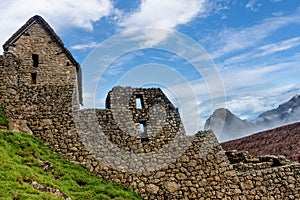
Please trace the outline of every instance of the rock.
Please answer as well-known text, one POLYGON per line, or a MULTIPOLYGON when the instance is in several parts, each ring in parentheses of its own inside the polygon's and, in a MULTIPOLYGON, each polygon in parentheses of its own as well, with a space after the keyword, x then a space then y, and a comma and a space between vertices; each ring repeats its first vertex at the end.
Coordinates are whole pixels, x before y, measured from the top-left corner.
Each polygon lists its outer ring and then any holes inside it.
POLYGON ((254 187, 252 181, 250 180, 248 180, 244 182, 241 182, 241 186, 243 190, 249 190, 253 188, 254 187))
POLYGON ((179 189, 179 185, 177 183, 173 182, 167 182, 165 185, 165 189, 171 193, 172 193, 178 190, 179 189))
POLYGON ((161 178, 161 177, 165 176, 165 172, 161 171, 159 172, 157 172, 156 175, 157 178, 161 178))
POLYGON ((185 155, 183 155, 180 159, 181 162, 188 162, 189 161, 189 157, 185 155))
POLYGON ((158 190, 159 192, 159 187, 153 184, 149 184, 148 186, 147 184, 147 189, 146 190, 151 193, 153 194, 157 194, 158 190))
POLYGON ((186 175, 182 173, 178 173, 177 175, 176 173, 176 178, 179 180, 183 180, 187 179, 187 176, 186 175))
POLYGON ((195 160, 191 160, 188 164, 189 167, 196 167, 197 165, 197 161, 195 160))
POLYGON ((27 125, 26 120, 19 120, 13 119, 9 119, 9 125, 8 129, 13 131, 16 132, 21 132, 26 133, 31 135, 33 134, 32 132, 27 125))
POLYGON ((289 175, 287 179, 288 183, 294 184, 296 181, 296 179, 294 177, 290 176, 289 175))

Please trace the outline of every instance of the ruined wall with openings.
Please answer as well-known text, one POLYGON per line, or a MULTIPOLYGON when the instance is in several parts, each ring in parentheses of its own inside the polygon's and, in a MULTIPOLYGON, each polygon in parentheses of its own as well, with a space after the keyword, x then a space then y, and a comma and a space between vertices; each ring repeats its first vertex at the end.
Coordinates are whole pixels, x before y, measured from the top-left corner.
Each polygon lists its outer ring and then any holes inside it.
POLYGON ((106 109, 95 109, 79 110, 75 67, 68 66, 66 55, 62 54, 59 46, 51 41, 47 32, 38 23, 31 25, 27 32, 23 35, 0 56, 0 106, 4 108, 9 120, 25 125, 34 135, 44 140, 50 148, 72 162, 83 165, 86 169, 112 182, 124 185, 140 194, 145 199, 291 199, 300 199, 300 165, 295 163, 286 163, 274 166, 269 164, 249 163, 231 164, 219 144, 214 134, 210 131, 199 132, 194 136, 185 136, 184 129, 178 111, 167 98, 160 89, 147 89, 116 87, 107 95, 106 109), (34 66, 32 54, 39 54, 38 67, 34 66), (36 83, 32 82, 31 73, 37 73, 36 83))
POLYGON ((106 103, 107 112, 100 112, 96 115, 99 117, 99 122, 106 136, 124 150, 136 152, 149 152, 154 150, 158 150, 166 144, 170 143, 175 137, 186 135, 179 115, 178 109, 174 107, 167 97, 163 93, 160 88, 153 88, 145 89, 141 88, 121 87, 116 86, 112 89, 107 96, 106 103))
MULTIPOLYGON (((182 134, 169 134, 169 141, 165 137, 155 146, 155 141, 161 139, 153 137, 143 141, 141 137, 129 139, 129 134, 120 128, 111 109, 113 105, 107 105, 108 109, 81 110, 72 114, 72 86, 23 86, 15 87, 8 85, 4 88, 2 84, 1 96, 6 96, 5 101, 1 97, 1 105, 5 107, 8 116, 25 120, 34 135, 44 140, 49 147, 71 161, 82 165, 87 169, 101 177, 116 183, 121 184, 135 191, 145 199, 272 199, 299 198, 299 189, 300 167, 296 164, 273 167, 267 166, 266 168, 241 170, 230 163, 213 133, 209 131, 200 132, 193 137, 182 134), (33 113, 25 108, 36 107, 33 113), (31 99, 35 95, 37 102, 31 99)), ((129 105, 135 107, 129 111, 132 118, 136 105, 134 100, 139 92, 144 93, 148 98, 156 94, 155 89, 138 89, 130 96, 129 105)), ((172 121, 166 122, 165 126, 175 126, 172 121)), ((174 129, 165 128, 166 134, 174 129)), ((160 102, 170 102, 165 99, 160 102)), ((138 132, 140 127, 135 127, 138 132)), ((171 109, 172 113, 177 109, 171 109)))
MULTIPOLYGON (((139 114, 143 112, 142 116, 148 116, 152 104, 148 104, 155 95, 160 93, 161 109, 171 107, 173 113, 174 107, 169 105, 167 99, 159 89, 146 89, 115 87, 108 95, 106 109, 86 110, 81 110, 76 117, 78 134, 90 153, 102 164, 98 165, 97 162, 86 165, 87 168, 100 176, 133 189, 145 199, 264 199, 296 199, 300 197, 299 191, 300 165, 296 163, 292 164, 284 159, 270 156, 259 158, 249 158, 245 156, 242 162, 231 163, 230 156, 225 154, 222 150, 214 134, 210 131, 198 132, 195 137, 185 136, 184 131, 174 135, 167 132, 174 129, 162 129, 167 137, 145 140, 137 135, 137 138, 129 135, 124 124, 132 124, 128 120, 140 119, 139 114), (127 100, 127 111, 123 109, 122 100, 112 101, 121 97, 127 100), (146 103, 137 109, 136 101, 139 97, 146 103), (122 112, 112 112, 113 108, 117 109, 118 105, 111 104, 120 102, 122 112), (126 120, 119 122, 118 116, 126 120), (149 109, 141 111, 143 107, 149 109)), ((173 122, 167 120, 165 125, 173 122)), ((132 126, 136 130, 140 129, 136 126, 132 126)), ((180 119, 178 125, 182 127, 180 119)), ((151 133, 154 137, 156 133, 151 133)))

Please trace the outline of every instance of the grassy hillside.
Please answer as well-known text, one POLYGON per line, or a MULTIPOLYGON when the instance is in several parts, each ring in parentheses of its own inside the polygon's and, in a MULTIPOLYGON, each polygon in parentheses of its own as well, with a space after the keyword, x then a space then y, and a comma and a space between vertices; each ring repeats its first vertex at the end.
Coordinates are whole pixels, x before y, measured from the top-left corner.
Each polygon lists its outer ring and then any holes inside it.
POLYGON ((0 131, 0 156, 1 160, 0 167, 0 200, 5 199, 9 200, 16 199, 28 199, 32 200, 37 199, 45 199, 49 200, 60 199, 64 199, 61 197, 56 197, 53 193, 45 191, 43 192, 33 187, 30 183, 34 181, 45 187, 60 189, 59 190, 63 193, 72 198, 72 200, 77 199, 119 199, 142 199, 135 194, 135 193, 124 188, 107 182, 86 171, 83 167, 68 162, 58 155, 54 153, 39 140, 30 135, 8 131, 0 131))

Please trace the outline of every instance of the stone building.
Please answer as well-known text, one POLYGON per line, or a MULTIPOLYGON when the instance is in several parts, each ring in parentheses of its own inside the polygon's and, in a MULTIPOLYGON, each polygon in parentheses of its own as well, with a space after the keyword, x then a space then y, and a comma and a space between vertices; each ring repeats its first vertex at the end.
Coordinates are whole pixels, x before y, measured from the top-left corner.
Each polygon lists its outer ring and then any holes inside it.
POLYGON ((15 70, 18 84, 46 85, 45 84, 51 85, 64 84, 77 84, 79 102, 82 103, 82 97, 81 70, 80 66, 69 51, 65 48, 63 43, 61 40, 49 25, 42 17, 36 15, 28 20, 18 31, 11 36, 3 46, 4 51, 4 55, 12 54, 21 61, 18 66, 10 70, 15 70))
POLYGON ((39 16, 33 16, 15 33, 9 38, 3 46, 4 52, 0 57, 0 104, 4 109, 12 127, 16 130, 32 133, 47 141, 47 138, 55 137, 56 133, 60 138, 63 133, 70 131, 68 127, 72 120, 73 113, 73 109, 79 109, 79 105, 82 104, 82 84, 81 69, 79 64, 65 47, 60 38, 43 18, 39 16))
POLYGON ((81 80, 81 70, 79 65, 50 26, 39 16, 34 16, 23 26, 3 45, 4 55, 0 55, 0 106, 3 107, 10 122, 18 125, 43 140, 53 150, 72 162, 80 164, 93 173, 114 183, 121 184, 135 191, 145 199, 225 199, 229 200, 248 199, 300 199, 300 165, 296 163, 277 163, 280 159, 270 157, 258 159, 248 158, 235 152, 229 155, 229 160, 212 131, 200 131, 193 136, 186 136, 178 111, 167 98, 159 88, 144 89, 118 86, 113 88, 107 96, 105 109, 91 109, 79 110, 79 105, 82 101, 81 80))

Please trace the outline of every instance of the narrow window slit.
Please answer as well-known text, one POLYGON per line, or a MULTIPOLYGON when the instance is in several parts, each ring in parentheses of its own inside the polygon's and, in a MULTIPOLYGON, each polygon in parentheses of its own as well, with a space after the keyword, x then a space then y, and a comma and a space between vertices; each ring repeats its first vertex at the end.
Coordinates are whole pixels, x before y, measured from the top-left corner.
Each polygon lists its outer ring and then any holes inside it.
POLYGON ((36 84, 37 80, 37 73, 31 73, 31 82, 32 84, 36 84))
POLYGON ((37 54, 32 54, 33 66, 34 67, 38 67, 39 63, 39 55, 37 54))
POLYGON ((141 95, 137 95, 136 98, 136 109, 143 109, 144 105, 143 107, 143 100, 141 95))
POLYGON ((148 137, 146 123, 144 122, 139 122, 140 131, 141 135, 141 141, 144 142, 150 141, 149 140, 149 138, 148 137))

